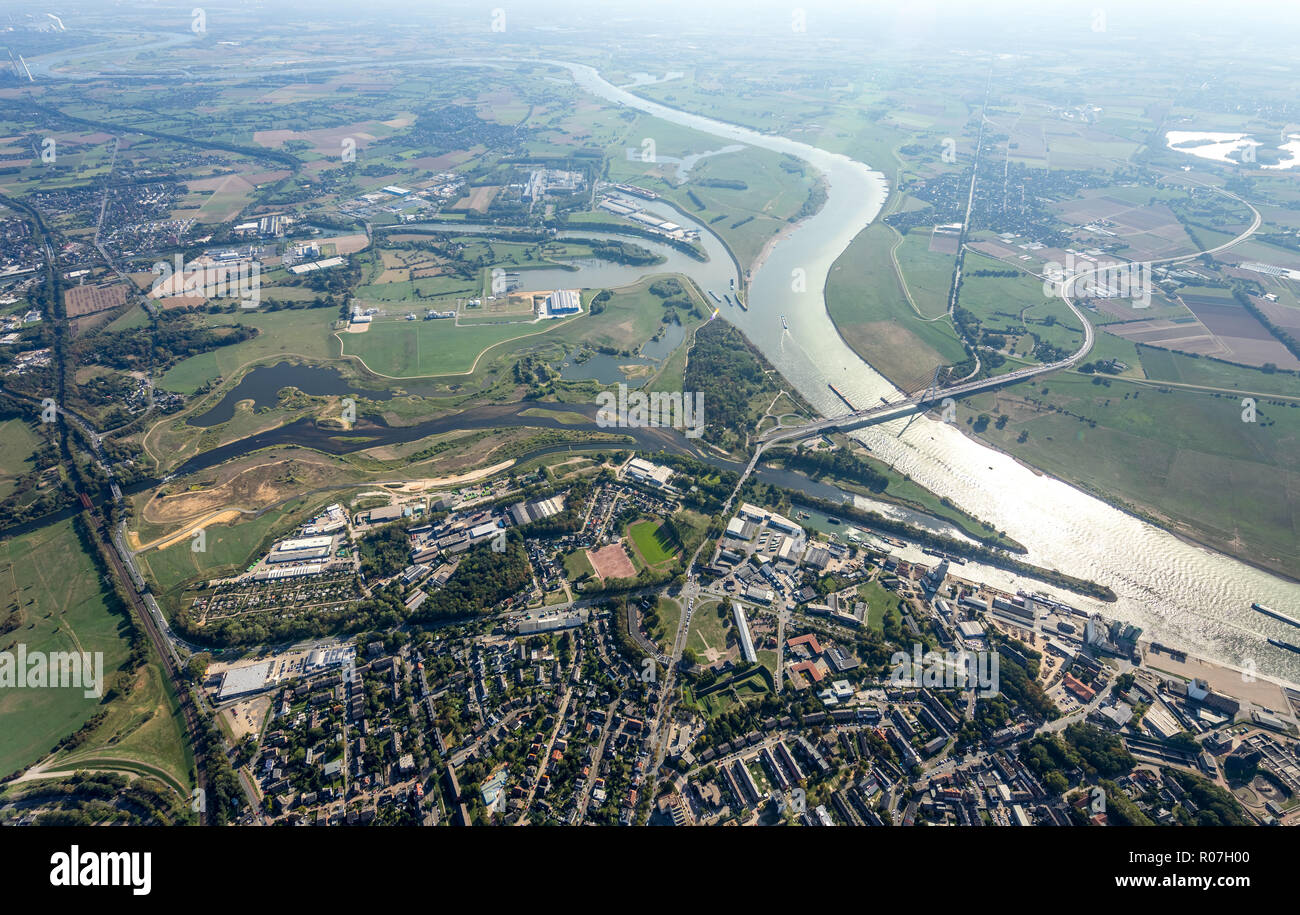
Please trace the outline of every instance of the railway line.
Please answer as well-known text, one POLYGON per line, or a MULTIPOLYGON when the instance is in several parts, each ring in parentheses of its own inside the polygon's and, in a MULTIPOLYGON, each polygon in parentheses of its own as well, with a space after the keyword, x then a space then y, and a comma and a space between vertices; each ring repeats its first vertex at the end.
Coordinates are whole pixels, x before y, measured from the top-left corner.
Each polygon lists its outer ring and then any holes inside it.
MULTIPOLYGON (((132 609, 158 654, 164 671, 172 685, 184 720, 187 740, 194 755, 196 777, 197 797, 207 798, 207 781, 200 734, 201 723, 187 684, 175 661, 172 647, 146 604, 113 545, 107 523, 84 491, 78 493, 79 501, 101 553, 105 557, 125 592, 132 609)), ((199 825, 208 825, 206 803, 200 803, 198 809, 199 825)))

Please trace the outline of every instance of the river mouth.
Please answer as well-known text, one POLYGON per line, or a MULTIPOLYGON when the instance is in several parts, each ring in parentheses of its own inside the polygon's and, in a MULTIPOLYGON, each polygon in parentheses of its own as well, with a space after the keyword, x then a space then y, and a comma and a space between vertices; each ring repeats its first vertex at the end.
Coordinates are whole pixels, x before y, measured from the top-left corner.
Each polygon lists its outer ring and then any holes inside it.
POLYGON ((739 469, 741 465, 718 459, 700 448, 679 430, 668 428, 605 428, 596 422, 597 404, 530 401, 507 404, 491 404, 405 426, 391 426, 362 417, 351 429, 321 427, 313 418, 302 418, 278 427, 206 451, 188 460, 171 472, 178 476, 189 475, 259 450, 280 447, 303 447, 338 456, 387 445, 403 444, 453 431, 530 427, 578 432, 614 433, 626 437, 624 442, 578 442, 566 447, 601 450, 636 448, 650 452, 664 450, 693 457, 725 469, 739 469), (582 423, 572 422, 564 413, 579 413, 590 421, 582 423))
MULTIPOLYGON (((1193 545, 1048 475, 1041 475, 945 424, 920 417, 855 432, 877 456, 936 495, 945 496, 965 512, 990 523, 1029 549, 1023 560, 1111 587, 1119 597, 1114 605, 1074 602, 1144 628, 1143 637, 1173 644, 1216 661, 1300 682, 1300 657, 1266 644, 1265 637, 1294 638, 1288 628, 1250 610, 1253 601, 1292 611, 1300 607, 1300 586, 1221 554, 1193 545)), ((551 66, 567 71, 579 86, 597 96, 724 139, 791 153, 829 175, 826 205, 775 246, 749 285, 748 312, 722 310, 816 410, 830 416, 843 409, 826 387, 832 382, 856 401, 871 403, 896 389, 846 346, 829 318, 822 293, 827 273, 855 235, 877 217, 885 192, 884 177, 851 158, 781 137, 773 137, 646 100, 608 84, 591 66, 541 58, 505 58, 468 61, 422 57, 384 60, 382 66, 449 67, 551 66), (804 270, 807 293, 791 292, 791 272, 804 270), (779 315, 788 317, 788 331, 780 326, 779 315)), ((303 74, 347 64, 363 68, 381 66, 372 60, 341 60, 328 66, 281 68, 276 75, 303 74)))

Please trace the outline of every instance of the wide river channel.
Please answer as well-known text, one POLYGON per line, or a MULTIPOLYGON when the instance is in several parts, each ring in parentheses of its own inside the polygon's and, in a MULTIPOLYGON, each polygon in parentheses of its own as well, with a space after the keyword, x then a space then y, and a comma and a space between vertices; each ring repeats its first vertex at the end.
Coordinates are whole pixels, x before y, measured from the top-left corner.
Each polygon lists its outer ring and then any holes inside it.
MULTIPOLYGON (((1250 610, 1253 600, 1300 616, 1300 586, 1221 554, 1184 541, 1060 481, 1034 471, 944 423, 917 416, 853 433, 878 456, 922 485, 1005 532, 1028 548, 1027 561, 1107 585, 1119 596, 1115 604, 1102 604, 971 563, 960 567, 960 575, 1012 590, 1019 588, 1053 594, 1075 606, 1096 610, 1143 627, 1146 637, 1184 648, 1220 662, 1300 684, 1300 656, 1267 644, 1265 636, 1300 642, 1296 629, 1250 610)), ((889 193, 884 176, 862 163, 788 138, 766 134, 664 106, 614 86, 589 66, 559 61, 420 60, 346 61, 353 66, 500 66, 504 63, 547 63, 567 70, 580 88, 596 96, 726 141, 795 156, 820 170, 828 185, 824 208, 778 240, 748 283, 748 311, 721 305, 722 317, 739 327, 802 396, 825 416, 843 412, 845 407, 827 386, 833 383, 859 408, 898 391, 843 343, 829 317, 823 295, 827 274, 855 236, 877 217, 889 193), (795 270, 803 270, 805 293, 792 292, 795 270)), ((708 227, 700 226, 709 261, 701 264, 678 256, 644 274, 674 269, 690 274, 704 290, 726 291, 737 268, 708 227)), ((343 59, 327 65, 271 67, 279 75, 337 68, 343 59)), ((568 285, 589 285, 581 272, 573 275, 568 285)), ((698 224, 678 212, 673 222, 698 224)))
MULTIPOLYGON (((1091 607, 1142 627, 1147 637, 1183 647, 1235 667, 1249 667, 1292 682, 1300 682, 1300 657, 1265 643, 1265 635, 1298 642, 1296 630, 1250 609, 1253 600, 1293 614, 1300 613, 1300 585, 1183 540, 1058 480, 1035 472, 945 423, 918 417, 866 428, 854 434, 877 455, 924 486, 1002 530, 1029 549, 1028 561, 1107 585, 1119 596, 1115 604, 1102 604, 1068 594, 1059 595, 1074 606, 1091 607)), ((769 135, 657 104, 612 85, 589 66, 564 63, 581 88, 604 99, 725 140, 794 156, 818 168, 829 184, 825 207, 777 242, 749 282, 748 311, 723 307, 723 316, 739 327, 810 404, 828 416, 845 410, 828 386, 832 382, 859 408, 898 392, 844 343, 828 316, 823 290, 834 261, 881 210, 889 191, 884 177, 861 162, 783 137, 769 135), (804 270, 806 292, 792 292, 795 270, 804 270)), ((960 574, 1027 590, 1053 591, 996 570, 963 567, 960 574)), ((715 268, 700 278, 706 289, 717 283, 715 268)))

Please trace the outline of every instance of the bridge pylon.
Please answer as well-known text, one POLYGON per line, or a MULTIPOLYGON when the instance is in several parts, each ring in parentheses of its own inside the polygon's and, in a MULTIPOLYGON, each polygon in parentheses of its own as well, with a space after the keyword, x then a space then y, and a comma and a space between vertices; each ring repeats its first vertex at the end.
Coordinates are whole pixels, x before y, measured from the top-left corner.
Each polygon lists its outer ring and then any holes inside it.
POLYGON ((922 405, 931 401, 939 393, 939 376, 944 366, 939 365, 935 367, 933 374, 918 403, 922 405))

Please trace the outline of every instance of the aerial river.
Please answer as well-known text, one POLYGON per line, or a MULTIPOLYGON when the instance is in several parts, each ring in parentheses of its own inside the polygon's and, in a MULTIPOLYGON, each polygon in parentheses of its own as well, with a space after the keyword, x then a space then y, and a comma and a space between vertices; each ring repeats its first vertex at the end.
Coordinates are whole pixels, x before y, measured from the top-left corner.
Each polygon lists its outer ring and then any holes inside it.
MULTIPOLYGON (((1144 628, 1145 637, 1181 647, 1225 664, 1300 683, 1300 656, 1266 644, 1265 635, 1300 642, 1298 630, 1249 609, 1252 600, 1300 616, 1300 586, 1221 554, 1188 543, 1060 481, 1034 471, 943 422, 917 417, 867 428, 853 434, 876 454, 923 486, 1004 531, 1029 549, 1027 561, 1109 586, 1119 596, 1115 604, 1101 604, 993 569, 963 566, 960 574, 1003 588, 1050 592, 1077 607, 1094 609, 1144 628)), ((843 412, 845 407, 826 385, 835 384, 859 408, 899 392, 843 342, 828 315, 823 293, 828 272, 855 236, 877 217, 889 193, 884 177, 861 162, 784 137, 769 135, 655 103, 612 85, 589 66, 560 61, 425 60, 341 60, 325 65, 271 68, 282 74, 355 66, 500 66, 504 63, 545 63, 569 70, 578 86, 594 95, 720 139, 794 156, 817 168, 827 181, 828 197, 821 211, 798 225, 774 245, 748 284, 748 311, 720 306, 724 317, 740 328, 801 395, 825 416, 843 412), (804 292, 793 292, 795 271, 802 270, 804 292)), ((685 269, 705 289, 725 291, 736 266, 706 226, 702 228, 710 262, 685 269)))
MULTIPOLYGON (((1182 647, 1226 664, 1300 683, 1300 657, 1265 643, 1265 635, 1300 642, 1296 629, 1250 610, 1254 600, 1295 615, 1300 613, 1300 585, 1182 540, 1054 478, 1037 473, 943 422, 918 417, 867 428, 853 434, 877 455, 925 487, 1002 530, 1028 548, 1030 562, 1110 586, 1119 599, 1108 605, 1057 592, 1064 601, 1142 626, 1146 637, 1182 647)), ((829 270, 854 237, 878 215, 889 193, 884 177, 858 161, 787 138, 766 134, 664 106, 613 86, 589 66, 563 63, 582 89, 607 100, 725 140, 794 156, 816 167, 827 180, 828 198, 823 208, 775 244, 749 283, 748 311, 723 308, 725 318, 738 326, 804 398, 826 416, 844 412, 844 406, 827 386, 832 382, 860 409, 898 391, 845 344, 828 316, 823 292, 829 270), (805 292, 794 292, 796 271, 803 270, 805 292)), ((1052 592, 1040 584, 984 569, 979 577, 992 583, 1052 592)))

